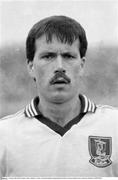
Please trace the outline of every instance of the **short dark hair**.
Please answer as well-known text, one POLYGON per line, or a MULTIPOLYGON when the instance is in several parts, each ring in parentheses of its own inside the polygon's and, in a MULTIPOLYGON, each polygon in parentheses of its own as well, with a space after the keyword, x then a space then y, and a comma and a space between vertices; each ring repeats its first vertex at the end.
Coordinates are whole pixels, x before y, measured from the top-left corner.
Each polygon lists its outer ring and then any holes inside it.
POLYGON ((53 16, 43 19, 34 25, 30 31, 26 40, 26 54, 28 62, 33 60, 35 53, 35 43, 36 39, 40 38, 41 36, 45 35, 46 37, 47 42, 51 42, 52 40, 53 35, 55 35, 59 41, 60 41, 63 43, 67 43, 71 44, 77 39, 78 39, 80 43, 79 48, 81 59, 84 55, 85 56, 87 48, 87 40, 85 31, 81 25, 78 22, 71 18, 64 16, 53 16))

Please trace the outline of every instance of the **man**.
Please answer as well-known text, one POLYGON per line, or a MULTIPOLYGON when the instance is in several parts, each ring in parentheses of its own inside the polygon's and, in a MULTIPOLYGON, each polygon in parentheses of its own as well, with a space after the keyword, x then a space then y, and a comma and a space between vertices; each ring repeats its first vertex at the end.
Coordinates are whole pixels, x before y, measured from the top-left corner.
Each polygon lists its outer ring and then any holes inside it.
POLYGON ((87 48, 87 41, 85 31, 79 23, 69 17, 61 16, 53 16, 42 20, 34 25, 30 31, 27 38, 26 44, 27 62, 29 73, 36 83, 37 89, 37 95, 25 109, 13 115, 7 117, 0 121, 0 176, 19 177, 58 177, 91 177, 118 176, 118 110, 112 107, 106 106, 97 106, 84 95, 81 94, 82 77, 85 60, 85 56, 87 48))

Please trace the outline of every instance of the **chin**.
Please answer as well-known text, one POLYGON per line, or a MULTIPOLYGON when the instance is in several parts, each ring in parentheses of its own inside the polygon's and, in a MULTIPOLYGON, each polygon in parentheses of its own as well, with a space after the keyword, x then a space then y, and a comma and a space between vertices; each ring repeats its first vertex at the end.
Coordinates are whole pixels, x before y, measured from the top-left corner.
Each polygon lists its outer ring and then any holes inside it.
POLYGON ((55 104, 62 104, 68 101, 66 100, 68 99, 60 98, 54 98, 50 100, 52 101, 51 102, 55 104))
POLYGON ((71 95, 66 92, 67 93, 62 92, 64 93, 57 93, 50 96, 51 103, 52 102, 56 104, 60 104, 64 103, 68 101, 72 98, 71 95))

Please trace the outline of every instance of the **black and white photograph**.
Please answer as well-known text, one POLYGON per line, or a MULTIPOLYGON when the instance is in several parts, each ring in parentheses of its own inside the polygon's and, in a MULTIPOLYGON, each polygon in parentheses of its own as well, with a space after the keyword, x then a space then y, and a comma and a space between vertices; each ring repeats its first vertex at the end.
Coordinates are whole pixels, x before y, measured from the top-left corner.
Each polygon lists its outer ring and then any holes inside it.
POLYGON ((39 178, 69 179, 92 178, 102 178, 106 177, 113 178, 118 177, 118 0, 18 0, 0 0, 0 86, 0 179, 9 178, 19 179, 24 178, 32 179, 39 178))

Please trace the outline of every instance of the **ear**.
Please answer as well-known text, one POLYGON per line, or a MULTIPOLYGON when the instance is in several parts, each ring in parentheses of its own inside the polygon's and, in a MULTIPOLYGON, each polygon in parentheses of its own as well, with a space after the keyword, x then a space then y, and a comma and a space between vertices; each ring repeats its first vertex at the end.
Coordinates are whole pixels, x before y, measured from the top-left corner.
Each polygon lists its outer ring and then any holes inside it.
POLYGON ((33 79, 35 78, 35 74, 33 61, 28 61, 27 64, 27 68, 30 75, 33 79))
POLYGON ((81 68, 83 68, 86 60, 86 57, 82 57, 81 60, 81 68))
POLYGON ((81 63, 80 67, 81 65, 80 76, 83 76, 84 71, 84 67, 86 59, 87 58, 83 57, 81 59, 81 63))

